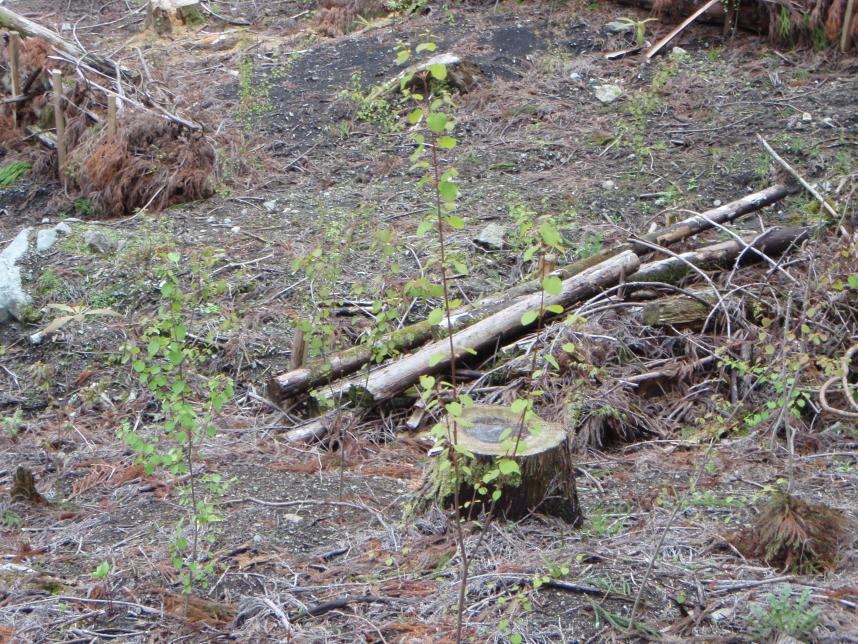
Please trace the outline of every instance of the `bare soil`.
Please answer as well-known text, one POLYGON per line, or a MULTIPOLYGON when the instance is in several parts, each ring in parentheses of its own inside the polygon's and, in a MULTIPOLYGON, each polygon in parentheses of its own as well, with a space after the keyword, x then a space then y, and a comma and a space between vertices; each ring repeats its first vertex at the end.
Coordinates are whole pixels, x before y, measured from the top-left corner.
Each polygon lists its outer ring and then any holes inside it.
MULTIPOLYGON (((206 641, 453 642, 460 571, 453 531, 443 516, 409 517, 405 511, 424 469, 429 444, 401 429, 411 409, 393 406, 367 418, 341 444, 295 445, 283 439, 305 410, 301 403, 282 412, 263 400, 266 379, 287 369, 295 323, 332 308, 359 314, 329 318, 340 346, 351 345, 368 326, 359 309, 425 271, 438 245, 414 231, 429 210, 408 157, 413 147, 397 97, 363 114, 358 96, 397 73, 396 49, 430 40, 479 68, 477 86, 456 100, 455 161, 466 227, 448 241, 471 271, 455 280, 456 296, 466 300, 510 286, 531 272, 514 231, 513 213, 551 214, 563 225, 571 259, 648 229, 651 223, 735 199, 782 177, 753 136, 759 132, 807 178, 836 199, 847 226, 856 209, 858 60, 826 52, 774 50, 762 39, 742 33, 725 38, 718 27, 692 25, 674 41, 686 54, 607 61, 602 53, 628 45, 630 36, 607 33, 605 23, 636 12, 610 4, 556 3, 436 4, 412 15, 391 14, 336 40, 313 33, 312 6, 293 3, 218 3, 217 13, 250 19, 250 29, 211 21, 163 40, 139 34, 141 13, 129 15, 124 3, 97 5, 28 0, 15 7, 53 29, 69 22, 87 46, 139 67, 138 48, 154 78, 176 95, 175 111, 205 123, 218 155, 217 195, 211 199, 119 220, 95 219, 58 184, 26 179, 0 193, 0 240, 11 240, 19 229, 75 217, 71 233, 43 256, 27 255, 23 285, 34 296, 27 322, 0 325, 0 484, 10 487, 16 467, 31 469, 44 504, 4 500, 0 573, 0 641, 206 641), (124 423, 155 436, 161 417, 158 406, 121 358, 123 346, 136 341, 160 304, 156 268, 167 251, 181 251, 188 285, 200 270, 212 292, 191 316, 190 330, 213 350, 204 374, 227 374, 236 382, 236 394, 217 419, 218 434, 202 444, 204 470, 231 480, 208 548, 216 570, 187 611, 168 551, 184 511, 171 476, 144 473, 115 432, 124 423), (55 316, 48 303, 113 308, 121 317, 88 316, 36 346, 27 339, 55 316), (489 252, 472 241, 490 221, 507 225, 508 248, 489 252), (122 245, 105 256, 84 244, 86 230, 99 230, 122 245), (605 106, 593 94, 602 83, 622 87, 622 98, 605 106), (381 254, 378 233, 387 229, 394 241, 393 257, 381 254), (91 574, 103 560, 113 566, 106 582, 91 574), (317 247, 321 258, 296 266, 317 247)), ((801 576, 744 558, 730 539, 757 516, 770 491, 790 476, 794 492, 858 520, 858 431, 854 423, 820 415, 790 465, 782 442, 760 432, 704 437, 682 430, 710 422, 693 398, 724 383, 716 372, 687 389, 687 410, 677 395, 656 423, 665 431, 627 443, 615 441, 581 455, 577 484, 587 522, 577 531, 539 514, 514 524, 492 523, 484 540, 476 523, 465 526, 472 557, 464 617, 468 641, 591 642, 661 638, 668 641, 759 641, 754 607, 765 610, 787 584, 820 611, 814 642, 858 642, 858 554, 849 542, 835 571, 801 576), (604 615, 626 617, 638 596, 637 630, 626 630, 604 615), (542 576, 580 586, 578 590, 536 583, 542 576)), ((811 196, 800 193, 738 226, 816 224, 821 218, 811 196)), ((633 342, 622 312, 603 322, 615 337, 633 342)), ((559 414, 566 380, 541 411, 559 414)), ((647 37, 654 41, 674 25, 650 22, 647 37)), ((430 307, 418 302, 409 310, 410 322, 425 317, 430 307)), ((513 387, 490 394, 501 402, 515 396, 513 387)), ((684 337, 657 340, 683 346, 684 337)))

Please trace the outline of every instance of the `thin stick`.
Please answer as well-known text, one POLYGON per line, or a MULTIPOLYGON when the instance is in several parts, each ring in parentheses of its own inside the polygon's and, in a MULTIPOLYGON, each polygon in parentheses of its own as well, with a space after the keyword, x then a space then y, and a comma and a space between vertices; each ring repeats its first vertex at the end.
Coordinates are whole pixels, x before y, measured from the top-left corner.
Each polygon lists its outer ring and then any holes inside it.
POLYGON ((680 33, 690 24, 706 11, 719 2, 721 0, 711 0, 702 6, 668 34, 653 46, 645 55, 646 59, 649 60, 654 56, 668 43, 677 35, 680 33))
POLYGON ((828 211, 831 216, 835 219, 839 219, 839 215, 820 193, 815 189, 788 164, 783 158, 779 156, 763 137, 758 133, 756 137, 771 156, 776 161, 802 185, 812 196, 818 200, 824 209, 828 211))
MULTIPOLYGON (((11 33, 9 39, 8 50, 12 91, 12 96, 17 97, 21 94, 19 64, 19 49, 20 37, 18 33, 11 33)), ((17 129, 18 123, 18 107, 16 102, 12 105, 13 124, 17 129)))
POLYGON ((51 74, 53 93, 53 104, 55 116, 56 136, 56 146, 58 157, 58 173, 61 178, 63 175, 63 171, 66 161, 65 132, 65 126, 62 108, 62 99, 63 95, 62 86, 62 72, 58 70, 53 70, 51 74))

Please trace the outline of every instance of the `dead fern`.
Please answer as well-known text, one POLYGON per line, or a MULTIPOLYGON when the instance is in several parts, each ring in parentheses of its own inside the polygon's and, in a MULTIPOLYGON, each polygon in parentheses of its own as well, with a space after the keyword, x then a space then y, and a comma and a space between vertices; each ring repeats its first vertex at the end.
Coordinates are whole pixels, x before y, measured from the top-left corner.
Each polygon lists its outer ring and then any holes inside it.
POLYGON ((738 534, 733 540, 734 545, 746 556, 759 559, 771 566, 799 574, 815 574, 833 569, 840 560, 840 551, 846 540, 847 519, 839 512, 820 504, 811 504, 784 492, 777 492, 752 526, 738 534))

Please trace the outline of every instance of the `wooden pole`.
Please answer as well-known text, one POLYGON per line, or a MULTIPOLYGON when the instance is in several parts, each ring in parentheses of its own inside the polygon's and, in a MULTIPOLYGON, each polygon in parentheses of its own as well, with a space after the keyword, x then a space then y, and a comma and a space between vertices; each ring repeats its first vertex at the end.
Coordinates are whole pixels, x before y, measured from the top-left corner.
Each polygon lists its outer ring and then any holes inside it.
POLYGON ((65 136, 65 126, 62 105, 63 92, 62 87, 62 72, 58 70, 52 70, 51 75, 53 94, 53 104, 55 117, 56 133, 56 145, 58 157, 58 173, 62 179, 66 159, 65 136))
POLYGON ((848 0, 843 21, 840 46, 841 52, 846 53, 849 48, 851 37, 854 6, 854 0, 848 0))
MULTIPOLYGON (((12 97, 17 97, 21 94, 19 64, 19 50, 20 36, 16 33, 11 33, 9 39, 8 47, 12 92, 12 97)), ((18 128, 18 104, 13 102, 12 106, 13 122, 14 127, 18 128)))
POLYGON ((108 134, 111 139, 115 138, 117 131, 117 100, 115 94, 108 94, 108 134))

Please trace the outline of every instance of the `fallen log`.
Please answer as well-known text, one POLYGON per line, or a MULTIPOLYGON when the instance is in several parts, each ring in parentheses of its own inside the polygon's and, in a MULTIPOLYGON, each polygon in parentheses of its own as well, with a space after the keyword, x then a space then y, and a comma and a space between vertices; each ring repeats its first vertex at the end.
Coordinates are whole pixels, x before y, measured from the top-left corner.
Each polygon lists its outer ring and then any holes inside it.
POLYGON ((792 246, 799 244, 811 236, 812 229, 804 227, 773 228, 757 238, 746 237, 742 241, 732 240, 707 246, 642 265, 636 273, 628 277, 628 282, 662 282, 676 284, 684 278, 697 273, 694 267, 702 271, 729 268, 734 265, 741 266, 760 261, 765 256, 779 255, 792 246))
MULTIPOLYGON (((372 346, 355 346, 337 353, 331 357, 312 361, 300 368, 291 370, 270 379, 267 384, 267 396, 275 402, 280 402, 356 372, 371 361, 372 346)), ((724 224, 783 199, 791 190, 787 185, 778 184, 642 236, 641 240, 651 244, 666 246, 712 228, 714 223, 724 224)), ((540 280, 533 279, 515 286, 504 292, 486 296, 474 303, 456 310, 451 317, 454 332, 473 324, 510 305, 517 299, 540 290, 540 280)), ((380 338, 379 343, 404 352, 431 340, 433 335, 446 333, 446 319, 437 326, 423 320, 380 338)), ((627 250, 650 254, 651 249, 639 242, 631 242, 562 267, 554 273, 563 279, 567 279, 627 250)))
POLYGON ((85 63, 102 73, 111 78, 117 77, 117 69, 125 79, 134 82, 139 81, 139 74, 108 59, 85 51, 80 47, 62 38, 53 31, 42 26, 0 5, 0 25, 25 36, 35 37, 45 41, 61 52, 77 60, 85 63))
POLYGON ((560 293, 555 295, 538 292, 518 300, 510 306, 446 338, 429 344, 414 353, 403 357, 365 376, 356 377, 338 384, 332 388, 334 397, 339 396, 354 388, 359 392, 354 398, 372 404, 387 400, 416 383, 421 375, 436 373, 450 368, 451 362, 469 354, 493 347, 499 339, 524 331, 535 324, 522 325, 522 317, 525 313, 553 305, 568 306, 617 283, 622 275, 634 273, 639 265, 639 258, 630 251, 626 251, 562 282, 560 293))

